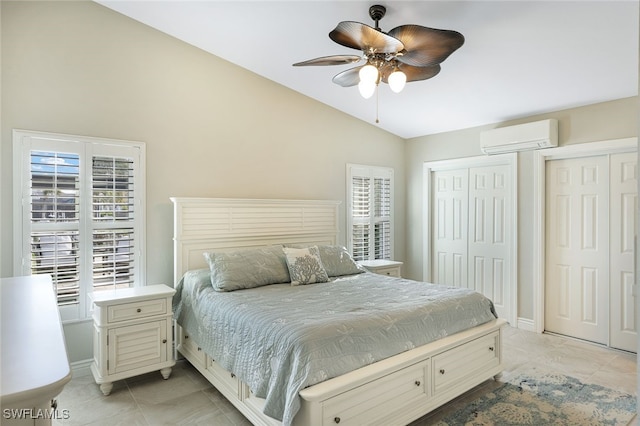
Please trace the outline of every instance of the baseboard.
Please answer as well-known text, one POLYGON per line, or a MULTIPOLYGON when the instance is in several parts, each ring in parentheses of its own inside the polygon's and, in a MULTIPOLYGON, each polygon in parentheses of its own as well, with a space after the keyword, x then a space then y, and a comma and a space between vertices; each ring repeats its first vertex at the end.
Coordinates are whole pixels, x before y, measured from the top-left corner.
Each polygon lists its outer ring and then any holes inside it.
POLYGON ((517 323, 517 328, 520 329, 527 331, 535 332, 535 328, 533 319, 523 318, 518 318, 517 323))
POLYGON ((73 377, 80 377, 91 374, 90 370, 90 366, 93 360, 91 358, 87 359, 70 363, 73 377))

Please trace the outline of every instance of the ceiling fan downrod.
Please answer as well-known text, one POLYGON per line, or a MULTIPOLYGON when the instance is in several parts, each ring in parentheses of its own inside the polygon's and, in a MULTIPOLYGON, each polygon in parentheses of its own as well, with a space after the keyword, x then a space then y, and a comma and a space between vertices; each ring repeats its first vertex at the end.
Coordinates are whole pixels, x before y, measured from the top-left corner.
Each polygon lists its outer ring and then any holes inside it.
POLYGON ((377 31, 381 31, 381 28, 379 26, 379 20, 380 20, 384 17, 386 13, 386 9, 384 6, 380 5, 372 5, 369 9, 369 13, 370 17, 374 20, 375 24, 375 28, 377 31))

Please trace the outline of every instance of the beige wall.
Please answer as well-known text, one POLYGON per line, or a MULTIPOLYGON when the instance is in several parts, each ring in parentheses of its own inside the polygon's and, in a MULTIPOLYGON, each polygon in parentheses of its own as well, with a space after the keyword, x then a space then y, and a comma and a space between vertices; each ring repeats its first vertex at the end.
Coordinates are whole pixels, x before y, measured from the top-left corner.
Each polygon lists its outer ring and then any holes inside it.
MULTIPOLYGON (((411 231, 406 234, 406 254, 404 272, 405 276, 415 279, 422 279, 422 242, 423 230, 422 213, 423 167, 424 162, 481 155, 479 137, 482 130, 550 118, 557 118, 559 122, 559 146, 632 137, 638 136, 638 97, 628 98, 524 118, 503 123, 420 137, 406 141, 405 157, 406 161, 406 194, 407 198, 406 227, 411 231)), ((533 152, 523 152, 518 155, 518 316, 522 318, 533 319, 532 250, 533 235, 531 224, 533 220, 533 152)))
MULTIPOLYGON (((327 199, 342 200, 341 213, 342 239, 344 243, 345 163, 356 163, 394 167, 396 174, 396 258, 404 258, 404 142, 397 137, 159 32, 92 2, 20 2, 2 1, 2 64, 1 183, 1 276, 12 276, 12 128, 141 141, 146 143, 147 163, 147 283, 171 283, 173 274, 172 257, 172 208, 169 196, 247 197, 327 199)), ((85 326, 69 325, 65 327, 72 361, 89 358, 91 349, 85 326)))

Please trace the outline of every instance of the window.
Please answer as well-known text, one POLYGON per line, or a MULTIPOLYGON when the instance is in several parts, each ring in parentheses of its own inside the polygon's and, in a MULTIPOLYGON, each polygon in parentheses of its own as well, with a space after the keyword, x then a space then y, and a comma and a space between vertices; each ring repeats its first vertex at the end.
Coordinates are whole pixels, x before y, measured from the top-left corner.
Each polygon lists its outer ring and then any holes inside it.
POLYGON ((348 210, 347 214, 348 242, 349 249, 355 260, 393 259, 393 223, 392 219, 393 205, 393 168, 367 166, 347 164, 347 188, 348 210))
POLYGON ((139 285, 143 282, 144 264, 144 229, 142 223, 144 216, 144 145, 140 143, 22 131, 15 130, 14 135, 14 221, 15 267, 16 275, 51 274, 54 283, 62 320, 75 320, 87 318, 90 308, 88 297, 94 291, 139 285))

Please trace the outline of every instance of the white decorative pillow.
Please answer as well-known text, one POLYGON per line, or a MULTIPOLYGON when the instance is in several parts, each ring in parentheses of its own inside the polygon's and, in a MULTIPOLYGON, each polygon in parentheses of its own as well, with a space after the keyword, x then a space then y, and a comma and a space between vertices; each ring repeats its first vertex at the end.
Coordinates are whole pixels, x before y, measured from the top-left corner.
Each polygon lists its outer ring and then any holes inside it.
POLYGON ((287 264, 291 281, 291 285, 295 286, 299 285, 328 282, 328 275, 322 263, 317 245, 305 248, 294 248, 284 247, 283 250, 285 254, 287 264))

